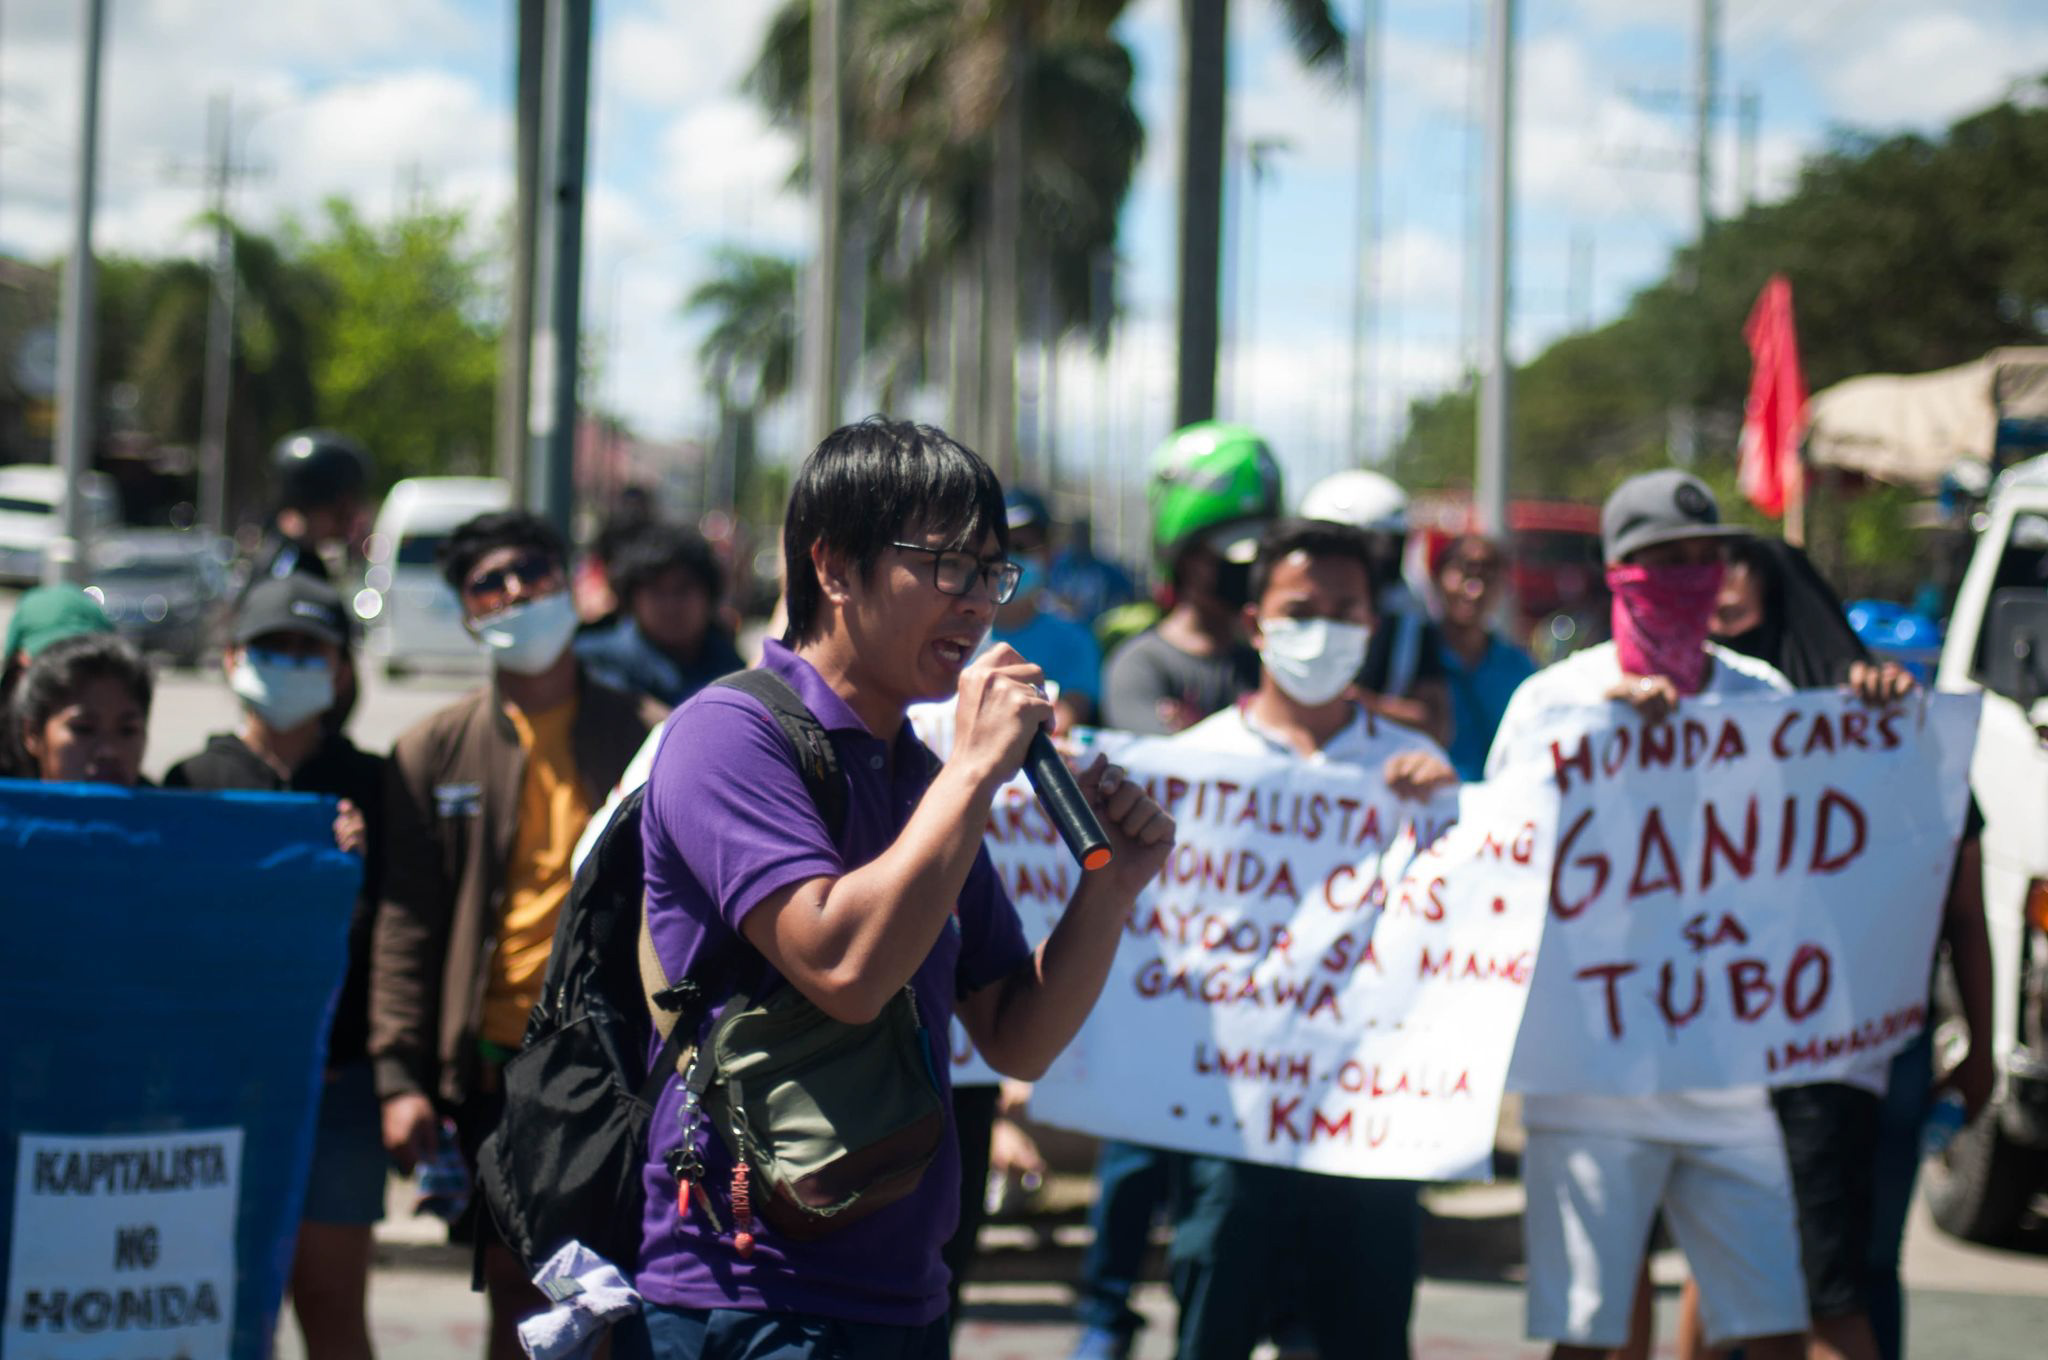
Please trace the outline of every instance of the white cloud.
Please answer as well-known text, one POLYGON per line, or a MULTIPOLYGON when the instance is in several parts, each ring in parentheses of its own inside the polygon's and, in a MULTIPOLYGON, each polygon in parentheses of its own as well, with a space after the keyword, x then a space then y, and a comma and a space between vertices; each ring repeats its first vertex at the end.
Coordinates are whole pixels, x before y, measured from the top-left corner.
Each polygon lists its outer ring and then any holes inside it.
POLYGON ((733 94, 756 60, 770 18, 781 7, 778 0, 651 0, 606 22, 599 40, 598 64, 607 91, 614 91, 631 101, 658 108, 674 108, 733 94))
POLYGON ((1405 226, 1394 231, 1382 241, 1379 265, 1379 293, 1383 303, 1417 303, 1452 308, 1458 305, 1465 268, 1463 241, 1421 226, 1405 226))
POLYGON ((2012 81, 2048 68, 2048 24, 2036 13, 2031 19, 2000 23, 1968 6, 1916 7, 1885 24, 1858 24, 1816 67, 1834 113, 1852 122, 1881 127, 1943 123, 1997 99, 2012 81))
MULTIPOLYGON (((202 208, 208 102, 217 91, 233 97, 243 158, 260 161, 265 176, 237 191, 236 211, 259 228, 270 226, 281 211, 305 211, 330 192, 358 198, 368 211, 387 212, 411 170, 443 201, 502 199, 509 159, 505 112, 485 89, 455 69, 454 58, 471 54, 489 35, 447 0, 399 0, 368 6, 337 0, 277 0, 257 7, 224 0, 139 0, 110 7, 103 52, 99 240, 116 249, 174 252, 194 244, 188 223, 202 208)), ((0 200, 0 244, 35 256, 57 253, 65 240, 80 89, 77 8, 63 0, 11 5, 0 50, 0 121, 8 160, 7 193, 0 200)))
POLYGON ((795 138, 767 125, 751 103, 736 97, 702 104, 676 117, 662 136, 660 193, 668 213, 664 229, 672 234, 751 242, 767 248, 794 249, 807 237, 802 198, 787 187, 798 153, 795 138))

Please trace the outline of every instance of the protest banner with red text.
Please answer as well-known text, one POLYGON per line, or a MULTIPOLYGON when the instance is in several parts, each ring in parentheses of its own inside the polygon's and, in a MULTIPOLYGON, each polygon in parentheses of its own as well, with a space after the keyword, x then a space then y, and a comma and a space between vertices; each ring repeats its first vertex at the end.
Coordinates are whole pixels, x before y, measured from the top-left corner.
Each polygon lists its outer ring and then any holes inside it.
POLYGON ((1548 920, 1510 1085, 1526 1092, 1620 1094, 1831 1080, 1889 1057, 1925 1024, 1929 965, 1965 812, 1978 706, 1976 696, 1936 695, 1881 711, 1839 692, 1808 692, 1789 698, 1686 702, 1669 721, 1647 726, 1620 706, 1558 709, 1516 752, 1505 776, 1544 782, 1560 801, 1548 920))
POLYGON ((1515 798, 1505 787, 1466 790, 1461 823, 1455 794, 1417 805, 1388 795, 1376 770, 1216 753, 1173 741, 1141 741, 1117 756, 1177 820, 1178 843, 1163 873, 1139 899, 1100 1000, 1079 1035, 1032 1095, 1033 1117, 1100 1136, 1347 1176, 1451 1180, 1488 1175, 1500 1096, 1542 929, 1554 797, 1515 798))

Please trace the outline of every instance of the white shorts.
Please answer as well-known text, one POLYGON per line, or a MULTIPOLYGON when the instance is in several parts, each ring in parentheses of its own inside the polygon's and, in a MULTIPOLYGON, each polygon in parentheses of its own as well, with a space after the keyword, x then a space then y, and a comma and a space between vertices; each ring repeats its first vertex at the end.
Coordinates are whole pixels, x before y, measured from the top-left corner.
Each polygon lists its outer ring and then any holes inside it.
POLYGON ((1710 1345, 1806 1331, 1808 1319, 1789 1173, 1782 1142, 1698 1145, 1558 1130, 1530 1129, 1524 1158, 1527 1327, 1531 1338, 1610 1349, 1626 1342, 1634 1295, 1656 1213, 1661 1207, 1700 1288, 1704 1325, 1710 1345))

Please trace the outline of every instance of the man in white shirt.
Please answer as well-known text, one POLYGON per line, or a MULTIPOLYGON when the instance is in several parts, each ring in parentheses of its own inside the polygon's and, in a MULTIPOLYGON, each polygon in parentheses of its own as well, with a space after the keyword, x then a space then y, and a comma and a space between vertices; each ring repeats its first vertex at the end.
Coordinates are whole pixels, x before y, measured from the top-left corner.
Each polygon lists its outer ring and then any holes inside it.
MULTIPOLYGON (((1245 1360, 1268 1331, 1307 1335, 1323 1357, 1405 1360, 1418 1255, 1419 1207, 1414 1183, 1351 1179, 1212 1157, 1190 1157, 1169 1262, 1180 1313, 1179 1360, 1245 1360)), ((1376 620, 1369 548, 1357 530, 1327 521, 1285 520, 1267 530, 1252 569, 1247 632, 1261 655, 1261 684, 1252 694, 1173 738, 1187 745, 1260 757, 1291 756, 1309 763, 1356 765, 1362 780, 1381 779, 1397 796, 1420 800, 1457 780, 1445 754, 1430 738, 1377 717, 1344 697, 1358 671, 1376 620)))
MULTIPOLYGON (((1598 1357, 1624 1346, 1653 1220, 1661 1208, 1700 1285, 1709 1344, 1743 1344, 1752 1360, 1793 1360, 1803 1354, 1807 1312, 1784 1139, 1763 1086, 1637 1096, 1529 1095, 1524 1103, 1528 1330, 1532 1337, 1557 1342, 1554 1357, 1598 1357)), ((1487 774, 1548 756, 1532 738, 1550 710, 1619 699, 1654 724, 1692 697, 1785 694, 1792 688, 1777 670, 1707 641, 1726 541, 1744 531, 1721 523, 1715 498, 1700 481, 1675 469, 1632 477, 1612 494, 1602 512, 1603 545, 1613 596, 1614 640, 1578 653, 1524 681, 1511 700, 1489 755, 1487 774)))

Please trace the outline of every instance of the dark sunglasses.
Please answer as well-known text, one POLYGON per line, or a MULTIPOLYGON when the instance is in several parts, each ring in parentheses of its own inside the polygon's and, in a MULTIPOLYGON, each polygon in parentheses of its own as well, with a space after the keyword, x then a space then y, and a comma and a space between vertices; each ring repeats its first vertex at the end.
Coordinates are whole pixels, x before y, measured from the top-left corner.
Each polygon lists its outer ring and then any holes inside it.
POLYGON ((535 552, 521 557, 506 565, 474 576, 465 583, 464 593, 471 598, 488 598, 503 595, 513 580, 526 589, 548 582, 558 574, 558 567, 551 557, 543 553, 535 552))
POLYGON ((929 555, 933 560, 933 584, 942 593, 955 596, 968 596, 977 581, 983 582, 995 604, 1007 604, 1016 593, 1023 569, 1017 563, 1003 559, 985 560, 965 552, 933 548, 895 541, 891 546, 905 551, 929 555))

